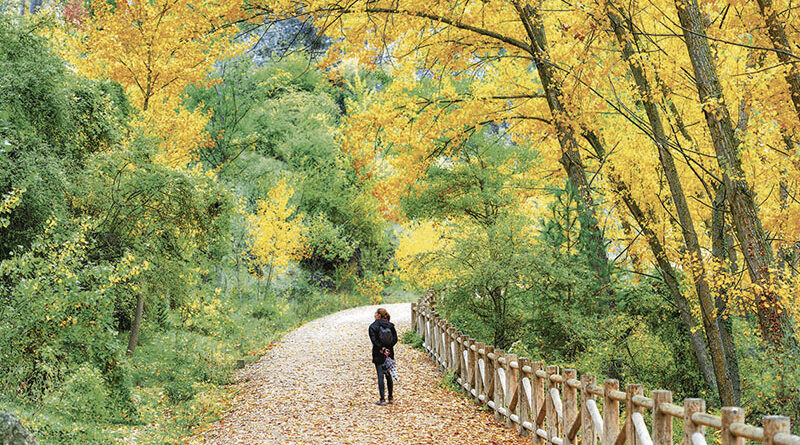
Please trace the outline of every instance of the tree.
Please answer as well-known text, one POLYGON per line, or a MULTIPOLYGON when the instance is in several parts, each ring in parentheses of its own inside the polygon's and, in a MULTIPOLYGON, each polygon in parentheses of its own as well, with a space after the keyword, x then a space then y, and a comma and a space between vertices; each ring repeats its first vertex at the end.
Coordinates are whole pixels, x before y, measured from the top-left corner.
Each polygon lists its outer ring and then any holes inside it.
POLYGON ((285 270, 291 261, 297 261, 303 257, 305 230, 302 221, 302 215, 295 215, 295 208, 288 203, 294 193, 285 180, 281 180, 268 192, 268 199, 259 201, 257 212, 247 218, 250 225, 250 249, 259 263, 267 266, 269 270, 267 277, 267 287, 271 280, 273 271, 285 270))
POLYGON ((244 19, 244 13, 239 2, 187 0, 162 0, 153 2, 130 2, 112 3, 94 0, 90 5, 91 13, 79 26, 65 25, 67 32, 63 52, 80 73, 92 77, 109 78, 123 85, 133 104, 143 112, 141 125, 152 128, 162 140, 162 151, 160 161, 174 167, 183 167, 193 160, 194 152, 200 147, 211 143, 204 130, 209 117, 198 111, 190 112, 181 106, 180 97, 186 87, 192 84, 204 82, 217 59, 232 56, 243 49, 243 45, 234 40, 238 29, 232 23, 244 19))
POLYGON ((794 337, 787 315, 774 291, 769 288, 774 285, 774 278, 770 269, 775 267, 774 257, 762 225, 754 198, 754 191, 745 179, 739 148, 740 142, 736 139, 732 122, 706 36, 706 26, 703 22, 698 4, 695 0, 677 2, 676 6, 680 22, 684 30, 684 41, 692 63, 698 95, 704 106, 703 110, 721 172, 733 224, 751 280, 757 287, 756 306, 763 339, 774 345, 781 345, 786 337, 794 337))
MULTIPOLYGON (((631 19, 622 17, 618 6, 609 1, 608 10, 608 17, 622 51, 623 59, 629 64, 631 73, 639 93, 638 98, 639 104, 645 109, 650 128, 658 153, 661 166, 668 184, 686 248, 689 253, 690 270, 700 304, 703 325, 711 352, 711 357, 715 374, 715 379, 708 378, 710 386, 717 386, 722 403, 728 405, 737 405, 739 396, 734 394, 732 380, 738 381, 738 375, 732 375, 727 362, 735 352, 726 350, 720 331, 711 287, 708 281, 701 248, 688 203, 670 147, 658 108, 653 98, 653 90, 641 66, 636 62, 636 58, 642 56, 633 49, 641 46, 631 28, 631 19)), ((662 271, 669 266, 661 265, 662 271)), ((705 365, 701 358, 700 365, 705 365)))

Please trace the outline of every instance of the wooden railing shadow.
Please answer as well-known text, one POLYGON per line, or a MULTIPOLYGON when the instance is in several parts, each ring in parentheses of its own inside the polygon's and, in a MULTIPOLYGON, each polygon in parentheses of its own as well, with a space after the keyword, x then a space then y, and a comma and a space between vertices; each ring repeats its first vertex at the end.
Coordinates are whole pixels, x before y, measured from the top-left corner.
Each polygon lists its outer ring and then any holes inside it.
POLYGON ((646 397, 641 384, 627 384, 622 392, 618 380, 606 379, 599 386, 592 375, 578 376, 575 369, 565 369, 509 354, 464 335, 436 313, 427 296, 411 305, 413 327, 423 338, 425 348, 443 369, 453 371, 459 384, 479 404, 487 406, 494 411, 495 418, 501 420, 534 442, 558 445, 597 445, 597 440, 602 445, 673 445, 673 419, 683 422, 683 445, 706 445, 706 428, 720 431, 720 445, 744 445, 746 440, 772 445, 800 445, 800 436, 790 434, 790 418, 783 416, 763 416, 761 427, 745 424, 745 409, 738 407, 722 407, 718 416, 706 413, 706 401, 695 398, 684 399, 682 407, 673 403, 671 390, 654 390, 651 397, 646 397), (648 412, 652 414, 649 429, 645 418, 648 412), (622 423, 620 417, 621 403, 625 409, 622 423))

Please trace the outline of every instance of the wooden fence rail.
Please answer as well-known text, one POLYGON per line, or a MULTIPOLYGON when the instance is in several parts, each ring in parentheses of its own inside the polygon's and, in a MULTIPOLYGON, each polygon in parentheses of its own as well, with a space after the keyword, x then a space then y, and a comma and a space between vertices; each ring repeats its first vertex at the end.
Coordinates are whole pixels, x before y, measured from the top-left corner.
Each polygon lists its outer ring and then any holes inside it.
POLYGON ((495 417, 538 444, 571 445, 606 445, 673 445, 673 418, 683 421, 683 445, 706 445, 706 428, 720 430, 720 445, 744 445, 745 440, 771 445, 800 445, 800 436, 790 434, 790 418, 782 416, 763 416, 761 428, 744 423, 744 410, 739 407, 722 407, 719 417, 706 413, 706 403, 703 399, 686 398, 682 407, 673 403, 671 391, 660 390, 652 391, 652 397, 646 397, 642 385, 629 383, 622 391, 617 380, 605 379, 600 386, 592 375, 578 376, 575 369, 564 369, 507 353, 466 336, 437 314, 430 301, 425 297, 412 304, 412 327, 422 336, 425 348, 443 368, 454 372, 459 384, 476 402, 493 410, 495 417), (645 420, 646 411, 652 413, 650 428, 645 420), (624 421, 620 423, 620 406, 625 408, 624 421))

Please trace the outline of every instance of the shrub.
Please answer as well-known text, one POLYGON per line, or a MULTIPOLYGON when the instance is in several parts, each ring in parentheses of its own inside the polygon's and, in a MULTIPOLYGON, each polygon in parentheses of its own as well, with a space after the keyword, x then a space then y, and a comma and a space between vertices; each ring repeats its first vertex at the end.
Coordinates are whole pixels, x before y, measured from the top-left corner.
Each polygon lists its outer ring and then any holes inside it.
POLYGON ((446 389, 449 389, 456 392, 460 391, 461 387, 458 382, 455 372, 450 369, 443 374, 442 378, 439 383, 440 386, 446 389))
POLYGON ((50 392, 44 402, 55 412, 59 412, 72 421, 86 420, 99 423, 109 418, 110 393, 101 372, 91 364, 84 363, 72 372, 63 383, 58 391, 50 392))
POLYGON ((408 330, 403 333, 401 340, 402 342, 409 345, 414 348, 418 349, 422 349, 423 342, 423 338, 419 333, 414 330, 408 330))
POLYGON ((279 310, 276 306, 275 301, 271 298, 258 301, 254 304, 250 311, 250 316, 256 319, 270 321, 275 320, 279 318, 279 310))

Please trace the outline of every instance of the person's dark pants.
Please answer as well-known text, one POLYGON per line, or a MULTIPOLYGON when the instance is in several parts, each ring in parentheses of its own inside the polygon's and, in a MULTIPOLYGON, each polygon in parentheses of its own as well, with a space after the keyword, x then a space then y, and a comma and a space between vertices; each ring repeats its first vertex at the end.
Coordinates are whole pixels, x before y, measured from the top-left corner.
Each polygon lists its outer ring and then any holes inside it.
POLYGON ((378 386, 381 400, 385 400, 384 377, 386 378, 386 385, 388 388, 388 397, 391 398, 393 397, 393 384, 392 379, 388 372, 383 368, 383 364, 375 364, 377 374, 378 378, 378 386))

